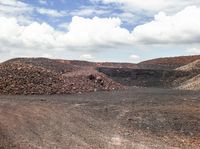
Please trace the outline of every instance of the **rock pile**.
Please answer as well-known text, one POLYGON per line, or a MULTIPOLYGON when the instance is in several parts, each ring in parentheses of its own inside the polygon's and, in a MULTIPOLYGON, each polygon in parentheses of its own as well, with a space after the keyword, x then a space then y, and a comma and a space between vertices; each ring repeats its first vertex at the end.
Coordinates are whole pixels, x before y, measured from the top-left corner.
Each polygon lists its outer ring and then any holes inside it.
POLYGON ((14 63, 18 62, 20 63, 29 64, 33 66, 37 66, 42 67, 55 72, 58 73, 64 73, 71 72, 81 69, 81 66, 77 65, 71 64, 71 62, 66 60, 58 60, 43 58, 15 58, 17 59, 12 59, 5 62, 3 63, 9 64, 7 63, 12 64, 14 61, 14 63))
POLYGON ((46 66, 45 64, 42 68, 42 63, 38 64, 39 65, 28 63, 22 62, 18 61, 11 61, 4 63, 0 65, 0 94, 14 94, 12 95, 21 94, 27 95, 32 94, 62 94, 75 93, 95 91, 104 90, 110 90, 122 88, 122 86, 108 78, 104 75, 100 73, 93 74, 93 72, 87 72, 87 74, 82 73, 82 74, 75 75, 76 74, 76 68, 71 71, 74 75, 67 75, 69 72, 66 73, 65 69, 67 64, 63 65, 56 64, 59 69, 54 69, 56 65, 52 65, 46 66), (63 72, 59 70, 63 70, 63 72))
POLYGON ((65 86, 69 89, 71 93, 81 93, 86 91, 93 92, 91 91, 110 90, 114 90, 118 89, 123 88, 121 85, 108 78, 104 75, 100 73, 92 73, 88 75, 82 74, 83 75, 79 75, 66 77, 64 85, 65 86))

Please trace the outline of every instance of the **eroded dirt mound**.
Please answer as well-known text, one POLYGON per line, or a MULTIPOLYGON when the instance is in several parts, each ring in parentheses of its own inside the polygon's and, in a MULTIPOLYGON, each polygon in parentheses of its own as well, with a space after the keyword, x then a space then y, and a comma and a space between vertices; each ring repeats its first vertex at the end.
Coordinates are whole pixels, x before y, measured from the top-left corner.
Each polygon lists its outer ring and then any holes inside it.
POLYGON ((20 61, 10 61, 0 65, 0 94, 62 94, 71 93, 86 92, 102 90, 112 90, 122 88, 122 86, 116 83, 109 79, 104 75, 100 73, 94 73, 88 71, 88 74, 84 74, 68 76, 63 74, 59 71, 61 67, 57 70, 53 69, 54 67, 43 65, 39 62, 33 66, 32 63, 23 63, 20 61))

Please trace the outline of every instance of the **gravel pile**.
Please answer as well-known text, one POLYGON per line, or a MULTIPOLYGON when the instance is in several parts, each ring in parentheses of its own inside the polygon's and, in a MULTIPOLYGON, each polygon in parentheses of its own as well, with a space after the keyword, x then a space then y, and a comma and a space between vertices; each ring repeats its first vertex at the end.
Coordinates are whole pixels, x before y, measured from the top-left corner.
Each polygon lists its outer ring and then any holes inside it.
MULTIPOLYGON (((60 70, 66 70, 61 65, 57 66, 58 70, 52 69, 54 65, 49 65, 47 68, 45 64, 43 68, 42 65, 38 65, 34 64, 21 62, 17 60, 18 61, 12 61, 6 62, 0 65, 0 94, 10 94, 14 95, 21 94, 27 95, 34 94, 32 95, 47 94, 59 94, 78 93, 95 91, 104 90, 113 90, 118 89, 123 87, 117 83, 116 83, 109 79, 104 75, 100 73, 93 74, 93 72, 85 74, 75 75, 68 76, 63 74, 68 74, 66 72, 62 74, 60 70)), ((73 73, 76 74, 75 68, 73 73)), ((63 65, 66 66, 67 64, 63 65)))

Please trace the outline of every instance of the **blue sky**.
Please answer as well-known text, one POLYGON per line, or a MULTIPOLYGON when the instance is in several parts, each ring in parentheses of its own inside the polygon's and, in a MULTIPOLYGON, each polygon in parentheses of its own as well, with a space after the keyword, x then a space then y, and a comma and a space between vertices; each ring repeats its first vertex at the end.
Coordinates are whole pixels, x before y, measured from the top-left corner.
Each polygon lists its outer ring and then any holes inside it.
POLYGON ((1 50, 0 48, 1 61, 16 57, 42 57, 99 61, 129 62, 136 63, 144 60, 161 57, 200 54, 200 46, 199 42, 200 32, 200 4, 199 0, 151 0, 147 1, 143 0, 75 0, 5 0, 0 0, 0 40, 1 50))

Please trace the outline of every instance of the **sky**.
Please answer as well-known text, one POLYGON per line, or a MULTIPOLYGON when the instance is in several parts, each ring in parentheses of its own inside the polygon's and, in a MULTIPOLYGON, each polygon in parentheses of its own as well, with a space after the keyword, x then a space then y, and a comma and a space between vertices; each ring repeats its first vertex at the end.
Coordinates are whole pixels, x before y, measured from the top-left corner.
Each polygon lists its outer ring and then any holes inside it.
POLYGON ((200 54, 200 0, 109 0, 0 0, 0 61, 4 61, 16 57, 38 57, 57 58, 75 60, 81 60, 105 62, 105 61, 137 63, 149 59, 161 57, 165 57, 200 54))

